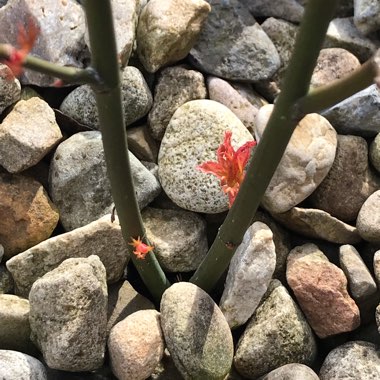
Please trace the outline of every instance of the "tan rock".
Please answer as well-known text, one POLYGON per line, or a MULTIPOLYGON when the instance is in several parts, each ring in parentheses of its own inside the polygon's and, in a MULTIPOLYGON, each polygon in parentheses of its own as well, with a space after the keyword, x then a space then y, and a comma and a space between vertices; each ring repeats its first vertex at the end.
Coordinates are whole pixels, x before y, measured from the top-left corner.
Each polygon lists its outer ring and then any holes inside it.
POLYGON ((362 238, 370 242, 375 243, 380 243, 380 189, 369 196, 362 206, 359 212, 357 219, 357 227, 358 231, 362 238))
POLYGON ((142 125, 133 127, 127 129, 127 137, 128 147, 131 152, 140 160, 144 160, 150 162, 157 162, 158 150, 157 143, 153 139, 149 133, 146 125, 142 125))

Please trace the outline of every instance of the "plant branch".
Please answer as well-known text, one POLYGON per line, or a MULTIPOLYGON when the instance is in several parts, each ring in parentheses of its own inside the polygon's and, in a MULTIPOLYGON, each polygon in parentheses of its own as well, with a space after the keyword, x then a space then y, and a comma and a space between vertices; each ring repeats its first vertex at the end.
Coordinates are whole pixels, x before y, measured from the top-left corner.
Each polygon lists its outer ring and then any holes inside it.
POLYGON ((294 103, 307 93, 311 77, 330 21, 333 15, 338 0, 334 0, 327 2, 319 0, 309 0, 307 4, 296 42, 293 54, 287 70, 282 91, 279 96, 259 144, 254 150, 253 156, 247 170, 246 175, 235 201, 219 231, 217 236, 206 257, 190 281, 207 291, 213 288, 220 277, 227 268, 234 252, 239 245, 259 206, 262 198, 281 159, 293 132, 299 120, 292 114, 294 103))
MULTIPOLYGON (((145 232, 136 198, 130 166, 129 156, 121 97, 119 64, 118 64, 110 0, 99 0, 95 1, 85 0, 83 2, 87 20, 94 68, 101 78, 105 85, 105 91, 98 91, 94 87, 98 110, 108 174, 111 183, 112 193, 124 238, 127 243, 133 238, 141 237, 148 246, 149 242, 145 238, 145 232)), ((170 284, 152 252, 148 253, 144 260, 137 259, 129 246, 134 265, 157 303, 159 302, 164 291, 170 284)))

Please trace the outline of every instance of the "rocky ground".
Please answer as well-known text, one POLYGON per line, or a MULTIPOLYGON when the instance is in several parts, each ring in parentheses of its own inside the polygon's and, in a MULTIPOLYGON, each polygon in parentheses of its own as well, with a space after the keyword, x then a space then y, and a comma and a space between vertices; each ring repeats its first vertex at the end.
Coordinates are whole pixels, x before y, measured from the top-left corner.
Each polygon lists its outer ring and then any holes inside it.
MULTIPOLYGON (((80 379, 220 379, 303 380, 380 379, 380 296, 380 91, 375 84, 320 114, 307 115, 297 127, 252 224, 232 260, 229 270, 211 296, 187 281, 206 254, 228 209, 228 201, 217 178, 195 169, 198 164, 213 159, 226 130, 230 130, 235 149, 254 138, 259 144, 291 54, 306 0, 260 1, 238 0, 149 0, 113 0, 119 58, 122 65, 122 93, 131 162, 137 197, 149 240, 153 243, 158 260, 174 285, 165 292, 161 304, 155 306, 133 267, 117 220, 111 221, 112 202, 94 96, 89 86, 53 88, 54 79, 27 70, 18 80, 0 63, 0 377, 7 380, 80 379)), ((39 24, 40 34, 32 53, 63 65, 85 66, 89 60, 84 13, 77 1, 0 0, 0 42, 17 44, 17 21, 31 15, 39 24)), ((352 72, 380 47, 380 6, 377 0, 342 1, 329 28, 311 83, 315 88, 352 72)))

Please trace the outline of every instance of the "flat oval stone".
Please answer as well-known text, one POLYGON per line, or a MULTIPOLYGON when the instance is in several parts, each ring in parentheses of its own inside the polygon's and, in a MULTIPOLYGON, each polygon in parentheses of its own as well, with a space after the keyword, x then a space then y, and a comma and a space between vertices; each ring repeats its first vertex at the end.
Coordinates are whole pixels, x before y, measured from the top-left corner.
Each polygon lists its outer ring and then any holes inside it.
POLYGON ((195 285, 190 283, 181 282, 173 285, 164 292, 161 302, 161 324, 168 349, 177 368, 185 379, 223 380, 231 368, 233 357, 233 344, 231 331, 221 311, 208 294, 195 285))
POLYGON ((198 165, 207 161, 215 161, 217 149, 224 139, 224 133, 228 130, 232 131, 232 145, 236 149, 248 141, 254 140, 252 136, 235 114, 222 104, 211 100, 202 99, 188 102, 177 109, 170 121, 160 147, 158 159, 160 181, 165 192, 173 202, 185 209, 197 212, 210 213, 219 213, 228 209, 228 200, 220 185, 220 181, 216 176, 204 173, 197 169, 198 165))

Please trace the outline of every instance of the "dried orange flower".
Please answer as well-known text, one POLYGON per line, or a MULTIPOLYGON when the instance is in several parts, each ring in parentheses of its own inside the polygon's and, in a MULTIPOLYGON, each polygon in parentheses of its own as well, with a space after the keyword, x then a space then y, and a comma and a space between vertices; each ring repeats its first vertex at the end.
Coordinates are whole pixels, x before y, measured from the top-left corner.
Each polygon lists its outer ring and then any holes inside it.
POLYGON ((214 174, 220 179, 223 192, 227 194, 229 198, 229 206, 231 207, 235 199, 245 175, 245 167, 251 154, 252 148, 256 145, 256 141, 249 141, 235 151, 231 144, 232 131, 226 131, 223 143, 219 147, 217 151, 217 161, 208 161, 196 167, 200 170, 206 173, 214 174))
POLYGON ((132 240, 132 242, 127 244, 134 246, 135 250, 133 252, 139 260, 140 259, 144 259, 147 254, 155 248, 142 242, 142 241, 139 236, 137 239, 131 238, 132 240))

